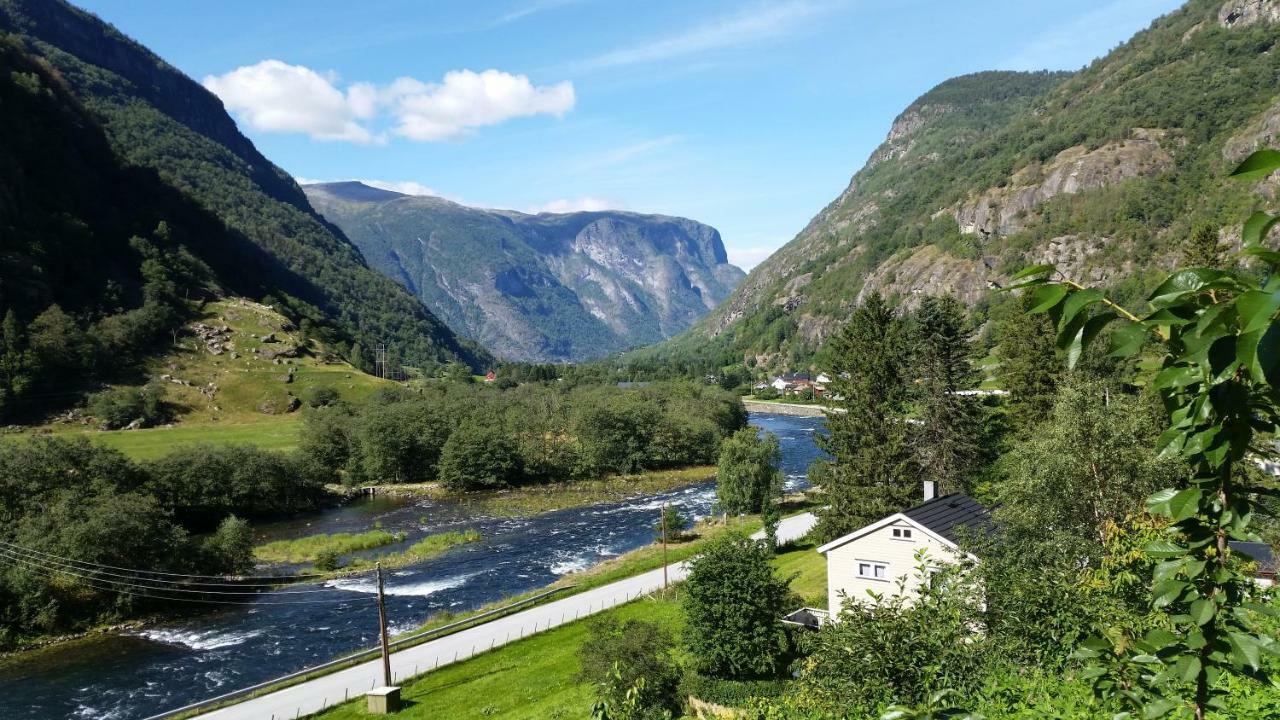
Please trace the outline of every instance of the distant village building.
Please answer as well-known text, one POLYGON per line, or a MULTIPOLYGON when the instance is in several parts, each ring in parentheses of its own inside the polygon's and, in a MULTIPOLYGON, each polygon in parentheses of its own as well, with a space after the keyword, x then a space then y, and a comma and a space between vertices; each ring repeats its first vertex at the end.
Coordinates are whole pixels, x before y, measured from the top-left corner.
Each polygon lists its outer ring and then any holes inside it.
POLYGON ((807 373, 787 373, 773 378, 769 385, 783 395, 800 395, 811 389, 815 397, 820 397, 825 393, 826 385, 831 380, 825 373, 819 374, 816 379, 807 373))
POLYGON ((489 383, 495 382, 497 378, 495 371, 489 370, 484 377, 484 382, 489 383))

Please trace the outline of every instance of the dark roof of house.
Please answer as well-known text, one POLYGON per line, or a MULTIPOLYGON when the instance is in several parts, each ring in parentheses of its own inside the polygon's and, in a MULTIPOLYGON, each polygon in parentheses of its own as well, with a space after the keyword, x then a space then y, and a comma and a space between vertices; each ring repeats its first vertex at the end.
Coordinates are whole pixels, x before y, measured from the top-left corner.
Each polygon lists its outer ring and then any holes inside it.
POLYGON ((1258 575, 1274 575, 1276 570, 1274 554, 1270 545, 1262 542, 1230 541, 1230 546, 1232 550, 1248 556, 1258 563, 1258 575))
POLYGON ((968 496, 960 493, 955 493, 939 497, 903 511, 904 515, 921 525, 952 542, 958 542, 959 538, 966 533, 973 534, 987 534, 993 530, 989 510, 968 496))

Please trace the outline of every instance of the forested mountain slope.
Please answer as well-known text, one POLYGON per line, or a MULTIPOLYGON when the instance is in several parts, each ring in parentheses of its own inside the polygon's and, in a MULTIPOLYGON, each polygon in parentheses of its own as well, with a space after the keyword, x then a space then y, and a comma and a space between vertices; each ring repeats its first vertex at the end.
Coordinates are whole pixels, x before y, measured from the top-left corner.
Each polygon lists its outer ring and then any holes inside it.
POLYGON ((314 207, 355 242, 373 267, 408 287, 451 327, 504 358, 527 361, 578 361, 661 340, 681 331, 725 298, 744 274, 728 262, 718 231, 689 219, 615 211, 531 215, 518 212, 472 208, 435 197, 412 197, 351 182, 310 185, 304 188, 314 207))
POLYGON ((20 55, 37 57, 45 69, 25 72, 50 113, 62 115, 61 122, 45 128, 36 116, 5 111, 5 121, 30 142, 19 147, 5 143, 7 162, 1 184, 28 200, 14 198, 8 210, 24 217, 23 245, 6 249, 4 293, 26 289, 11 302, 19 326, 30 322, 46 302, 66 303, 81 328, 140 303, 139 282, 125 283, 121 300, 114 299, 120 274, 138 277, 143 255, 124 251, 132 234, 151 236, 158 220, 169 221, 172 238, 150 242, 184 247, 206 266, 210 292, 228 290, 272 303, 359 365, 372 366, 372 346, 383 341, 402 362, 426 366, 460 359, 482 365, 487 355, 470 343, 463 343, 406 290, 367 267, 359 251, 339 231, 314 213, 296 182, 261 155, 239 131, 216 97, 164 61, 102 21, 59 0, 0 0, 0 30, 21 41, 22 49, 11 46, 7 56, 14 63, 20 55), (70 148, 93 144, 93 153, 78 153, 70 148), (131 190, 121 173, 141 184, 131 190))
MULTIPOLYGON (((1074 277, 1124 288, 1167 258, 1198 222, 1238 228, 1249 200, 1231 192, 1227 171, 1250 151, 1280 137, 1280 2, 1273 0, 1193 0, 1075 74, 987 72, 947 80, 915 101, 894 121, 888 136, 843 192, 785 246, 755 269, 726 302, 684 335, 630 357, 634 364, 682 364, 702 368, 746 362, 749 366, 778 367, 808 362, 861 298, 874 289, 908 305, 920 293, 954 293, 982 314, 992 300, 987 288, 1028 263, 1052 262, 1074 277)), ((1265 202, 1275 205, 1277 186, 1274 178, 1259 188, 1265 202)))

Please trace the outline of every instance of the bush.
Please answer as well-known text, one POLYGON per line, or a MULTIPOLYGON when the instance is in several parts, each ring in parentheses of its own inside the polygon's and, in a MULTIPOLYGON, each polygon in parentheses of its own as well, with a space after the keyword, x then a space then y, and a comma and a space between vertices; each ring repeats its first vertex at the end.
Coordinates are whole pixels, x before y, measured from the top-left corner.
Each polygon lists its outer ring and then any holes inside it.
POLYGON ((686 531, 690 525, 689 519, 680 512, 678 508, 672 505, 666 505, 663 511, 663 517, 654 526, 656 537, 661 541, 664 524, 666 532, 666 539, 670 542, 677 542, 683 539, 686 531))
POLYGON ((439 465, 439 480, 447 488, 458 490, 486 489, 506 487, 519 478, 520 466, 519 451, 512 440, 502 433, 495 422, 486 422, 473 418, 460 425, 444 444, 439 465))
POLYGON ((323 572, 331 572, 337 570, 340 566, 340 556, 335 550, 329 549, 324 549, 317 553, 314 563, 315 568, 323 572))
POLYGON ((682 602, 687 619, 686 639, 699 670, 710 675, 734 678, 775 676, 784 668, 789 646, 781 621, 790 601, 789 581, 777 578, 771 563, 771 554, 761 542, 730 533, 713 540, 702 554, 691 562, 682 602))
POLYGON ((336 404, 340 400, 340 396, 337 390, 330 386, 321 385, 310 388, 307 392, 307 402, 312 408, 325 407, 336 404))
POLYGON ((91 415, 98 419, 104 429, 116 429, 123 428, 137 421, 141 426, 146 427, 160 422, 164 418, 163 405, 164 386, 152 384, 142 388, 126 387, 108 389, 91 396, 88 402, 88 409, 91 415))
POLYGON ((231 574, 246 573, 253 569, 254 564, 252 531, 248 522, 231 515, 224 519, 213 534, 204 540, 203 549, 207 557, 206 567, 213 568, 218 572, 231 574))
POLYGON ((625 706, 627 690, 638 689, 635 704, 642 717, 662 717, 665 712, 677 717, 681 714, 680 672, 671 655, 675 642, 670 632, 656 623, 640 620, 629 620, 623 623, 608 615, 589 620, 589 637, 579 649, 582 680, 596 685, 600 690, 600 699, 613 707, 625 706))

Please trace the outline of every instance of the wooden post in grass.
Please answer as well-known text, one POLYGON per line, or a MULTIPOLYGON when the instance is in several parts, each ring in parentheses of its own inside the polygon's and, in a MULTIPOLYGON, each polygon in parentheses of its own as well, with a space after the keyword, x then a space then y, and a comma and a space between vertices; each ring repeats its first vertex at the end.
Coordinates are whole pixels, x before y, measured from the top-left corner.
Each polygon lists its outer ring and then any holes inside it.
POLYGON ((388 687, 392 686, 392 680, 390 667, 388 634, 385 605, 384 588, 384 578, 380 561, 376 564, 377 584, 377 598, 380 628, 380 634, 381 654, 383 666, 384 686, 388 687))

